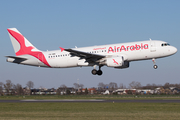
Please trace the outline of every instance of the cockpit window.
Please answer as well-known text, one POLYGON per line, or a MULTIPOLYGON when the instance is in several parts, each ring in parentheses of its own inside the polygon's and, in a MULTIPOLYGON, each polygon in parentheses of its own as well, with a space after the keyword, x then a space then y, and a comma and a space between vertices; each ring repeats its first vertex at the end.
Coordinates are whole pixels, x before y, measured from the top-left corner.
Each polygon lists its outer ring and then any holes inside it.
POLYGON ((162 43, 161 46, 170 46, 170 44, 168 43, 162 43))

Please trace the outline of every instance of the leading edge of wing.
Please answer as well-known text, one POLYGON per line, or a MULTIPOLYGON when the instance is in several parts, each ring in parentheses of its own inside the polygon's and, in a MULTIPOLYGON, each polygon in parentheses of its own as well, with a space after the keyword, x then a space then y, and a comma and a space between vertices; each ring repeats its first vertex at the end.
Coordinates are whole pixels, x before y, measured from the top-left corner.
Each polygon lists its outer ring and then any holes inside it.
POLYGON ((70 49, 62 49, 65 51, 69 52, 73 55, 80 57, 91 58, 102 58, 106 57, 106 56, 98 54, 94 54, 82 51, 70 49))

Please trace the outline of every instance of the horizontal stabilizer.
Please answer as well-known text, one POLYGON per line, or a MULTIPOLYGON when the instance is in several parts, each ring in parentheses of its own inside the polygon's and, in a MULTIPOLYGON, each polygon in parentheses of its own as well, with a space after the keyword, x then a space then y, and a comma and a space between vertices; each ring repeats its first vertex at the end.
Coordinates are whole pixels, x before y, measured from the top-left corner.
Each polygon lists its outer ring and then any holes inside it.
POLYGON ((28 59, 26 58, 14 56, 6 56, 4 57, 16 59, 24 61, 28 59))

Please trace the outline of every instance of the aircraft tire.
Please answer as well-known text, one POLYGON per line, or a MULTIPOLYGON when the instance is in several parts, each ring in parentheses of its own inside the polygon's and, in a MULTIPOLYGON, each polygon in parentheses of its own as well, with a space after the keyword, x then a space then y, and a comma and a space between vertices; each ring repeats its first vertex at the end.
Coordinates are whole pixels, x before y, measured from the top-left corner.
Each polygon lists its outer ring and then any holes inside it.
POLYGON ((93 75, 96 75, 97 74, 97 70, 95 69, 94 69, 91 71, 93 75))
POLYGON ((102 75, 103 72, 100 70, 98 70, 97 73, 97 75, 100 75, 98 76, 102 75))
POLYGON ((153 68, 156 69, 159 67, 156 65, 154 65, 153 68))

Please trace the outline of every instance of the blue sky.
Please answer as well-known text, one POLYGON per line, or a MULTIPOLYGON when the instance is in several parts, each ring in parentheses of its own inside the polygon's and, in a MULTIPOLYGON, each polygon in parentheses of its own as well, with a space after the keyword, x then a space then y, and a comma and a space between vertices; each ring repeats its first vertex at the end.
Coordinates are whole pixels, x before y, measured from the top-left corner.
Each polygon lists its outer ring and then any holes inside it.
POLYGON ((74 46, 81 47, 96 45, 130 42, 152 39, 165 41, 176 47, 179 51, 180 39, 180 0, 175 0, 171 1, 167 0, 153 0, 149 1, 139 0, 125 0, 127 1, 119 0, 110 1, 108 0, 93 0, 89 1, 81 0, 70 0, 66 1, 54 0, 53 1, 47 0, 33 0, 29 1, 19 0, 14 1, 10 0, 1 1, 0 8, 0 45, 1 49, 0 56, 0 82, 5 82, 8 78, 15 84, 19 83, 24 86, 30 80, 34 82, 36 88, 40 87, 40 86, 49 88, 54 87, 56 88, 63 84, 69 87, 72 87, 74 82, 75 84, 79 78, 79 83, 84 84, 85 87, 97 87, 98 83, 102 82, 107 84, 111 82, 115 82, 119 85, 121 82, 127 86, 131 81, 139 81, 143 85, 155 83, 156 84, 163 84, 167 82, 172 83, 180 83, 180 79, 179 75, 180 71, 180 63, 179 65, 180 57, 179 52, 172 56, 165 58, 158 59, 156 60, 158 67, 157 71, 153 69, 153 64, 151 60, 134 62, 130 62, 130 68, 126 69, 116 69, 104 67, 102 69, 104 73, 102 76, 93 76, 91 73, 92 67, 56 69, 51 69, 34 67, 14 64, 6 62, 6 58, 3 56, 10 55, 15 55, 9 36, 7 32, 7 28, 15 27, 36 47, 41 50, 55 50, 60 48, 58 47, 73 48, 74 46))

